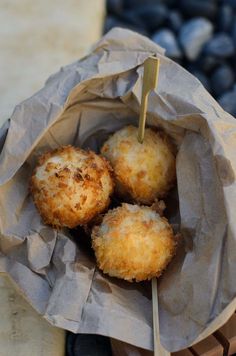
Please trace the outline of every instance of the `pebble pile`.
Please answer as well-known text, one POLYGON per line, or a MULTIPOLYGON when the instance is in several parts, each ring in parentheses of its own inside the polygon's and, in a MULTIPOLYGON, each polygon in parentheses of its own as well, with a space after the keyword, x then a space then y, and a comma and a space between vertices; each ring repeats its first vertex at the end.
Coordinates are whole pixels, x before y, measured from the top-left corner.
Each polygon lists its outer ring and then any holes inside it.
POLYGON ((180 64, 197 77, 224 109, 236 117, 236 0, 107 0, 107 15, 104 29, 104 33, 114 27, 119 27, 128 28, 147 36, 162 47, 166 49, 166 55, 180 64))

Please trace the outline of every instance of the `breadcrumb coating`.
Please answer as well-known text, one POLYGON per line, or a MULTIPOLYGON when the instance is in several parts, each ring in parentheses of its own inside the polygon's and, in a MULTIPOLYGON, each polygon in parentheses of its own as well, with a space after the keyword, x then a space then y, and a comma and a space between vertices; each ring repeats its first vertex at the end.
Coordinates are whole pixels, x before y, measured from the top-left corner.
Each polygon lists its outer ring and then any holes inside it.
POLYGON ((131 199, 135 202, 149 205, 153 203, 155 199, 164 197, 174 184, 176 177, 175 156, 173 146, 167 136, 162 132, 157 132, 149 128, 145 128, 145 136, 144 141, 141 145, 137 139, 138 129, 133 126, 126 126, 112 135, 104 144, 101 150, 102 155, 108 159, 113 167, 115 179, 115 188, 117 193, 127 201, 131 199))
POLYGON ((73 228, 79 225, 83 225, 107 208, 110 202, 109 196, 113 193, 113 185, 112 170, 108 162, 102 157, 91 151, 88 152, 76 147, 70 146, 65 146, 47 153, 40 157, 39 162, 35 169, 30 182, 30 189, 35 204, 45 223, 51 225, 56 228, 65 227, 73 228))
POLYGON ((121 278, 131 282, 135 280, 138 282, 160 276, 163 271, 174 255, 176 250, 176 243, 173 231, 167 220, 149 207, 134 205, 123 203, 122 206, 109 211, 104 217, 100 226, 94 226, 92 233, 92 246, 95 252, 98 266, 103 272, 113 277, 121 278))

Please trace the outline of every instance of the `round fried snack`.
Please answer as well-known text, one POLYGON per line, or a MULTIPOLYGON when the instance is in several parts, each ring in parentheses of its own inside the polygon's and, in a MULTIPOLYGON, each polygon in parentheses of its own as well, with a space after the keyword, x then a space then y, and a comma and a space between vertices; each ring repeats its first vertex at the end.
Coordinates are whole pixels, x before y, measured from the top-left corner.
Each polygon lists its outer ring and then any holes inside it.
POLYGON ((57 228, 65 226, 71 228, 76 226, 85 224, 94 217, 106 209, 110 201, 109 197, 113 191, 113 182, 109 163, 102 157, 91 151, 88 152, 81 149, 70 146, 66 146, 45 154, 40 157, 38 164, 31 179, 30 188, 34 202, 40 213, 45 223, 57 228))
POLYGON ((174 255, 176 248, 175 238, 171 227, 167 220, 147 206, 142 206, 127 204, 123 203, 121 207, 109 211, 104 217, 100 226, 94 226, 92 233, 92 246, 95 252, 98 266, 103 272, 113 277, 121 278, 130 281, 141 281, 160 276, 163 271, 174 255))
POLYGON ((173 148, 167 136, 162 132, 158 132, 146 127, 144 141, 141 145, 137 139, 138 129, 133 126, 126 126, 111 136, 104 144, 100 152, 110 161, 114 171, 116 190, 119 195, 125 199, 130 198, 136 202, 151 205, 155 199, 163 197, 173 186, 176 178, 175 161, 175 157, 173 148))

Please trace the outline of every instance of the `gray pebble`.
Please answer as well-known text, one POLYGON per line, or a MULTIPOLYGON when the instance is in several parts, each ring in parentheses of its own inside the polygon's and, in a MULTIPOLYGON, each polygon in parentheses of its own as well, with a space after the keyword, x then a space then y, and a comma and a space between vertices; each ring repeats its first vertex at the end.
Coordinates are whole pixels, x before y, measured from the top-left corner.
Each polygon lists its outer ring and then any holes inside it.
POLYGON ((162 47, 166 49, 166 55, 172 58, 180 58, 182 55, 181 51, 178 45, 176 38, 174 34, 171 30, 164 28, 155 33, 152 37, 152 40, 156 43, 160 45, 162 47))
POLYGON ((110 30, 115 27, 119 27, 132 30, 133 31, 137 32, 145 36, 148 36, 148 33, 144 30, 143 29, 131 24, 130 22, 128 23, 122 22, 122 21, 117 19, 117 18, 110 15, 111 16, 107 16, 107 17, 104 24, 104 33, 108 32, 110 30))
POLYGON ((146 27, 146 29, 152 32, 159 28, 166 20, 168 16, 168 8, 163 4, 158 2, 157 1, 155 5, 149 5, 145 4, 145 0, 144 3, 143 7, 139 7, 136 9, 132 10, 135 17, 137 16, 143 23, 146 27))
POLYGON ((211 77, 211 83, 214 94, 217 96, 229 90, 232 86, 234 82, 234 73, 231 67, 230 66, 225 64, 217 68, 213 73, 211 77))
POLYGON ((236 0, 223 0, 224 2, 225 3, 229 5, 235 10, 236 10, 236 0))
POLYGON ((213 70, 218 66, 222 64, 223 60, 223 59, 214 56, 208 55, 204 55, 206 54, 202 53, 197 62, 197 63, 199 67, 202 70, 207 73, 212 71, 213 70))
POLYGON ((121 0, 107 0, 106 4, 107 6, 107 10, 109 13, 116 14, 121 14, 123 10, 123 1, 121 0))
POLYGON ((232 115, 236 117, 236 91, 230 91, 224 94, 219 98, 218 99, 219 104, 221 105, 224 110, 228 112, 232 115))
POLYGON ((234 16, 233 23, 232 27, 231 34, 235 48, 236 46, 236 16, 234 16))
POLYGON ((173 31, 178 32, 180 29, 182 25, 183 21, 182 16, 178 11, 174 10, 170 12, 168 16, 168 25, 173 31))
POLYGON ((219 33, 215 35, 206 43, 204 50, 204 54, 215 56, 219 58, 226 58, 231 57, 234 53, 234 46, 233 41, 230 36, 225 33, 219 33))
POLYGON ((200 16, 202 16, 213 20, 217 12, 217 2, 214 0, 179 0, 179 4, 178 5, 181 9, 184 14, 189 17, 200 16))
POLYGON ((211 38, 213 30, 213 26, 211 22, 204 18, 196 18, 184 23, 180 31, 179 38, 180 43, 183 48, 187 58, 192 61, 198 58, 201 51, 206 42, 211 38))
POLYGON ((202 84, 209 92, 211 92, 211 88, 210 83, 208 79, 202 71, 198 70, 194 71, 192 71, 192 73, 202 84))
POLYGON ((232 26, 233 20, 233 8, 228 5, 223 5, 219 8, 218 13, 218 26, 220 31, 226 32, 230 30, 232 26))

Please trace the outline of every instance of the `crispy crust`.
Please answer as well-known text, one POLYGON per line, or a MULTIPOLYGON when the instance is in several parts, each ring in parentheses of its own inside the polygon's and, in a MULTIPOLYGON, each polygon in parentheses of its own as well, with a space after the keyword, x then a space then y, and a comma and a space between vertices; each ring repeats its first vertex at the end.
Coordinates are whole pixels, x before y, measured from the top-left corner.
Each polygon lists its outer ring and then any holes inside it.
POLYGON ((145 137, 143 145, 137 142, 137 128, 133 126, 127 126, 118 131, 105 142, 100 152, 110 161, 114 171, 116 187, 116 192, 127 201, 133 201, 139 203, 150 205, 154 202, 156 198, 163 198, 174 185, 176 179, 175 156, 175 149, 168 136, 163 132, 159 131, 155 131, 149 128, 145 129, 145 137))
POLYGON ((150 208, 142 206, 126 204, 122 204, 122 206, 115 209, 111 210, 104 216, 102 224, 93 228, 92 235, 92 244, 99 268, 105 273, 111 276, 124 279, 131 282, 136 281, 150 280, 151 278, 160 276, 174 255, 176 250, 176 243, 173 231, 167 220, 159 215, 150 208))
POLYGON ((57 228, 64 226, 72 228, 78 225, 83 225, 107 208, 110 202, 109 196, 112 194, 114 186, 112 175, 112 170, 107 160, 91 151, 85 151, 77 147, 65 146, 58 149, 46 153, 41 156, 32 176, 30 183, 30 191, 33 197, 34 202, 42 217, 45 223, 57 228))

